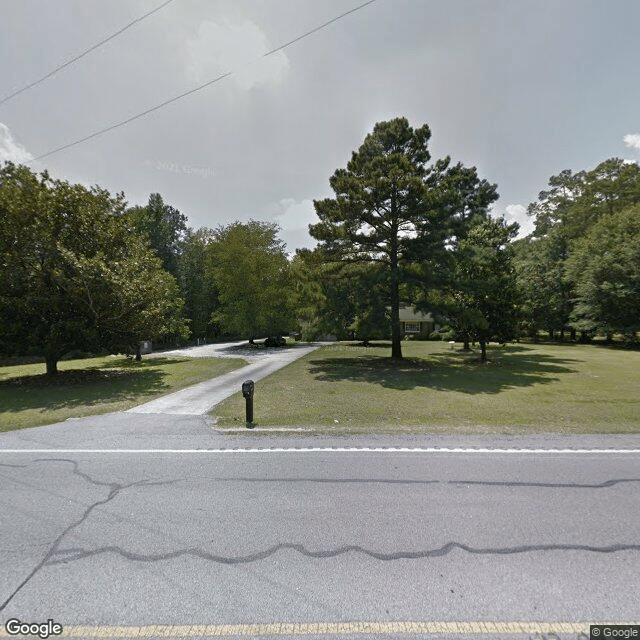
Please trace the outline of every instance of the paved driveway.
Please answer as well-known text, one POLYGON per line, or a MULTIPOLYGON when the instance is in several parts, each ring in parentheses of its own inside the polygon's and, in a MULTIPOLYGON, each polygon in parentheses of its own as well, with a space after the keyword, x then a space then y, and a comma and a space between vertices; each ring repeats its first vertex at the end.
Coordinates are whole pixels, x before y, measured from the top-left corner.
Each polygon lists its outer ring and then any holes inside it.
POLYGON ((297 344, 286 349, 276 348, 266 348, 258 344, 252 346, 245 340, 240 341, 209 344, 161 352, 156 355, 175 357, 199 357, 203 358, 212 357, 242 358, 250 362, 262 361, 266 359, 271 359, 280 353, 294 349, 298 349, 309 345, 305 344, 297 344))
POLYGON ((263 347, 252 348, 245 342, 215 344, 163 352, 162 356, 215 357, 241 357, 250 363, 239 369, 156 399, 130 409, 128 413, 199 415, 205 414, 217 404, 240 390, 243 381, 248 379, 259 380, 318 348, 320 344, 300 345, 284 348, 267 349, 263 347))

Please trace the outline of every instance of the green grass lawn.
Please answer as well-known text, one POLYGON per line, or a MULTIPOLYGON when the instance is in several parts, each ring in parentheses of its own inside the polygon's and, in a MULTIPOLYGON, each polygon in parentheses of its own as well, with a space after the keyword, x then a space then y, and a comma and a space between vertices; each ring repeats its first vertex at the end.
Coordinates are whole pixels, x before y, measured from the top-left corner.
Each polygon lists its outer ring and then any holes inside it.
POLYGON ((58 363, 59 374, 51 378, 44 375, 44 364, 33 364, 0 367, 0 432, 62 421, 68 418, 85 416, 127 409, 151 399, 225 373, 244 365, 245 361, 239 358, 176 358, 154 357, 145 358, 140 362, 122 357, 105 357, 89 359, 62 361, 58 363))
MULTIPOLYGON (((343 343, 323 347, 256 384, 254 418, 258 426, 301 426, 312 432, 341 434, 356 433, 474 433, 526 434, 543 432, 572 433, 640 433, 640 352, 585 345, 548 345, 514 344, 503 347, 491 345, 489 351, 490 362, 483 364, 478 361, 478 354, 468 354, 441 342, 404 342, 403 347, 404 360, 397 363, 390 360, 390 345, 366 347, 343 343)), ((244 426, 244 401, 238 393, 219 405, 212 412, 222 426, 244 426)))

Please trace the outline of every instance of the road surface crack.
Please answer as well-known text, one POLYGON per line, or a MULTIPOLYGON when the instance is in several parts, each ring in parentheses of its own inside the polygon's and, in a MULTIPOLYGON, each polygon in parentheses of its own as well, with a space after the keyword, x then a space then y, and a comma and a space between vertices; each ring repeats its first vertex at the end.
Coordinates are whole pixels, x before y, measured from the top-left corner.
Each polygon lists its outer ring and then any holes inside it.
POLYGON ((511 487, 524 488, 530 487, 535 488, 582 489, 603 489, 626 483, 640 483, 640 478, 632 478, 612 479, 596 484, 564 483, 494 481, 459 480, 429 480, 407 479, 371 478, 276 478, 244 477, 230 478, 214 477, 211 481, 231 483, 237 482, 256 483, 306 483, 329 484, 388 484, 411 485, 428 485, 435 484, 481 486, 511 487))
POLYGON ((157 554, 145 554, 129 551, 114 545, 100 547, 92 550, 77 548, 61 549, 50 555, 46 564, 49 566, 81 560, 103 554, 114 554, 131 561, 149 563, 171 560, 183 557, 191 557, 226 565, 247 564, 266 559, 281 551, 294 551, 305 557, 316 559, 334 558, 349 553, 358 553, 381 561, 416 560, 446 556, 455 550, 459 550, 476 555, 510 555, 534 552, 565 551, 580 551, 596 553, 613 553, 625 551, 640 551, 640 544, 615 544, 607 546, 597 546, 582 544, 536 544, 507 547, 493 547, 480 548, 453 541, 434 549, 411 551, 401 551, 386 553, 370 550, 358 545, 350 545, 328 550, 309 550, 303 544, 289 543, 281 543, 249 555, 237 556, 226 556, 214 554, 195 547, 157 554), (54 555, 64 556, 55 560, 54 555))
POLYGON ((72 473, 89 483, 97 486, 110 488, 107 497, 93 503, 86 508, 80 518, 69 525, 56 538, 42 559, 0 606, 1 613, 11 601, 32 579, 43 567, 49 564, 50 558, 59 553, 59 547, 65 537, 69 533, 83 524, 95 509, 110 502, 123 491, 134 487, 160 485, 167 483, 142 480, 126 484, 102 482, 94 479, 80 470, 77 462, 69 459, 57 458, 55 459, 39 459, 35 461, 39 463, 62 462, 72 465, 72 473))

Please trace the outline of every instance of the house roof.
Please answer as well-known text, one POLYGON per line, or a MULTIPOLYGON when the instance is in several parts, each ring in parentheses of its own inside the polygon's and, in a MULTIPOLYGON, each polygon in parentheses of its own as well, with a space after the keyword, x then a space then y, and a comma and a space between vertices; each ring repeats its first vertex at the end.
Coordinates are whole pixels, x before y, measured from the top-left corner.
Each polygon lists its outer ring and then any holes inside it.
POLYGON ((434 322, 433 316, 429 313, 417 312, 413 306, 405 306, 400 308, 399 313, 399 318, 401 322, 434 322))

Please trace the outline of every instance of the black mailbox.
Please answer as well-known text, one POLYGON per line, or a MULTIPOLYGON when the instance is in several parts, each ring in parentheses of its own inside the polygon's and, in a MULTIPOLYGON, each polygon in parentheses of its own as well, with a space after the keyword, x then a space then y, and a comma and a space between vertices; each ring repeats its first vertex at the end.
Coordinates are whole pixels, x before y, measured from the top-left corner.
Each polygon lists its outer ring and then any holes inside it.
POLYGON ((252 380, 248 380, 242 383, 242 394, 245 399, 252 398, 254 394, 254 390, 255 386, 254 382, 252 380))
POLYGON ((248 380, 242 383, 242 394, 246 401, 246 426, 251 429, 253 425, 253 401, 255 385, 252 380, 248 380))

